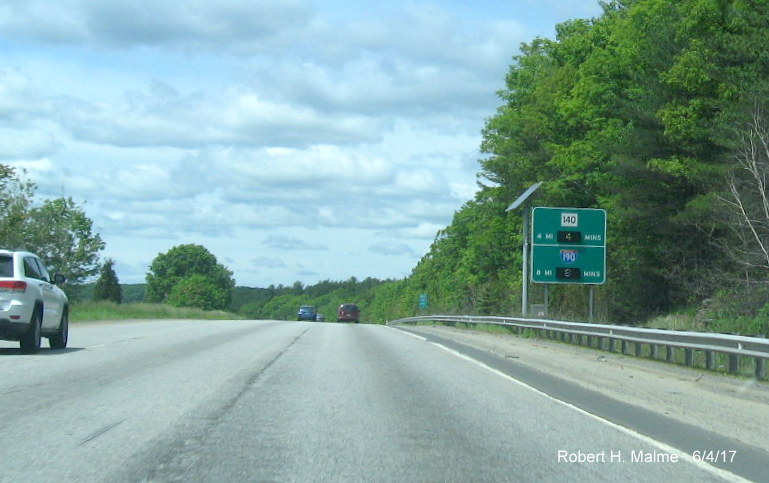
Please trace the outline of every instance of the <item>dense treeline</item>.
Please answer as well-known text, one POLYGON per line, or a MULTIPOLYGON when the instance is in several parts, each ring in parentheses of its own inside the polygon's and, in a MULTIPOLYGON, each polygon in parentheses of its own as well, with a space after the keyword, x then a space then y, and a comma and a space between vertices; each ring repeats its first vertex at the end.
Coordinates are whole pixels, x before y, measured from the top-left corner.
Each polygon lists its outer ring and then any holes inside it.
MULTIPOLYGON (((506 76, 506 87, 499 94, 503 104, 486 123, 483 134, 479 193, 456 214, 450 226, 438 233, 435 242, 407 280, 398 284, 396 298, 415 306, 417 293, 429 293, 434 310, 469 313, 520 313, 522 214, 503 210, 531 184, 544 181, 534 205, 604 208, 608 214, 608 281, 596 291, 602 320, 635 324, 651 316, 698 305, 702 300, 717 297, 710 310, 728 312, 724 300, 740 307, 741 314, 754 319, 764 309, 768 263, 758 263, 766 233, 755 233, 769 220, 752 219, 745 209, 766 198, 762 180, 735 162, 741 151, 761 165, 761 146, 764 104, 769 85, 769 3, 743 0, 621 0, 603 3, 604 15, 593 20, 574 20, 558 25, 556 39, 536 39, 523 46, 506 76), (743 189, 743 203, 733 203, 743 189)), ((551 293, 551 308, 560 316, 585 317, 585 288, 560 286, 551 293)), ((764 324, 755 331, 767 331, 764 324)))
MULTIPOLYGON (((272 285, 266 288, 255 288, 242 286, 234 287, 231 301, 226 310, 244 317, 254 319, 295 320, 300 305, 315 305, 319 312, 325 315, 327 321, 335 321, 338 307, 344 303, 357 303, 361 309, 361 322, 372 323, 380 323, 385 321, 381 317, 395 301, 386 296, 400 282, 385 281, 374 278, 368 278, 361 280, 352 277, 344 281, 332 281, 326 280, 307 286, 297 280, 292 286, 272 285)), ((148 302, 146 296, 148 284, 124 284, 120 285, 123 303, 137 303, 148 302)), ((95 284, 86 284, 84 290, 85 298, 89 299, 93 298, 95 284)))

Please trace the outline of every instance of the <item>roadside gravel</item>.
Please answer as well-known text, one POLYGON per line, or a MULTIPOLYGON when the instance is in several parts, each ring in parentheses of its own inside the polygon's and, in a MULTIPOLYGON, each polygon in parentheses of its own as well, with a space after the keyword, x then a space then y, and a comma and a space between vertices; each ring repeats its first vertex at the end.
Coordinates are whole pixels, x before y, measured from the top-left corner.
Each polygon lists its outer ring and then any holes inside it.
POLYGON ((769 383, 674 365, 656 361, 545 340, 437 326, 414 326, 416 332, 431 333, 490 352, 512 361, 567 380, 615 399, 653 411, 762 449, 769 452, 769 383))

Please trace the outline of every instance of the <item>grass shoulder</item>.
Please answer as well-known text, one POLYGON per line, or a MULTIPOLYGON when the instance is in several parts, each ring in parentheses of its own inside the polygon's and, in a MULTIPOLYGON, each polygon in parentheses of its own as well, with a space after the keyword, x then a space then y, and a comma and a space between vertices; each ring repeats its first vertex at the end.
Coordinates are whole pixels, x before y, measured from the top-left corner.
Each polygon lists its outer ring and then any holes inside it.
POLYGON ((135 303, 117 304, 113 302, 102 301, 96 302, 88 301, 73 303, 70 309, 69 318, 71 322, 80 322, 110 320, 139 319, 205 319, 212 320, 225 319, 230 320, 243 319, 243 316, 223 311, 207 311, 195 308, 176 307, 164 304, 135 303))

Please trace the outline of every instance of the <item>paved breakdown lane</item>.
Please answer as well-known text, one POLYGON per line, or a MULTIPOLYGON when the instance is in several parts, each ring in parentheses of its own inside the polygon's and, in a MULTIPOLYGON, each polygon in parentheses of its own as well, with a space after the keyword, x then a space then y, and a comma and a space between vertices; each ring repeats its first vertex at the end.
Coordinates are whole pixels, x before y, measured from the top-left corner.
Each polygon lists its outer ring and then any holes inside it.
POLYGON ((71 349, 26 356, 13 349, 0 349, 0 480, 5 481, 531 481, 721 481, 737 477, 682 456, 678 462, 633 462, 639 456, 670 459, 670 448, 634 435, 548 397, 441 346, 385 326, 265 321, 200 322, 167 321, 74 326, 71 335, 71 349))

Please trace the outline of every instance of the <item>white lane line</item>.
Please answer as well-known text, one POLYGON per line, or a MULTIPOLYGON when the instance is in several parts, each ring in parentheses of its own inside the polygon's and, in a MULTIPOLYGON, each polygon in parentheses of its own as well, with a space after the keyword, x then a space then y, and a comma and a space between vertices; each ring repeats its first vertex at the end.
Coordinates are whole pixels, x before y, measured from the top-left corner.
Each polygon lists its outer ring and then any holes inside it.
POLYGON ((545 397, 555 402, 572 409, 619 431, 636 438, 643 442, 657 447, 663 452, 671 454, 673 453, 678 454, 681 459, 688 462, 693 465, 727 481, 744 482, 750 482, 750 481, 726 470, 713 466, 706 462, 695 459, 685 452, 630 429, 612 422, 599 416, 582 409, 572 404, 554 397, 528 384, 516 379, 511 376, 489 366, 484 363, 450 348, 435 342, 430 343, 458 357, 476 364, 506 379, 545 397))
POLYGON ((423 337, 416 334, 389 326, 384 326, 387 327, 393 330, 395 330, 403 334, 405 334, 420 340, 423 341, 427 341, 427 339, 423 337))

